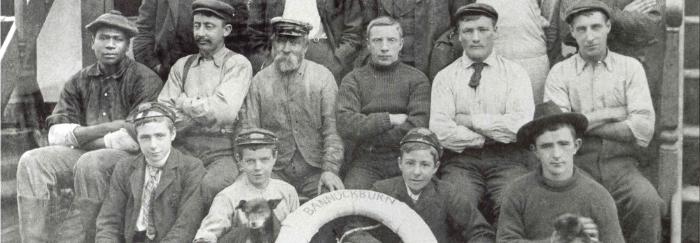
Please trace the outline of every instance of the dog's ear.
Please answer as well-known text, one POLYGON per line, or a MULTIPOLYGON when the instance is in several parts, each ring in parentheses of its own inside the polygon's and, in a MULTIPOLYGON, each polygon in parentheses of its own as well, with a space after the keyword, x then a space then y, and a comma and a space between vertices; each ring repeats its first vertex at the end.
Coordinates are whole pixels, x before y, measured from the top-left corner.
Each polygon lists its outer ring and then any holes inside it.
POLYGON ((271 199, 273 200, 268 200, 267 202, 270 209, 275 209, 279 203, 280 203, 282 199, 271 199))
POLYGON ((247 203, 246 200, 241 200, 238 205, 235 209, 240 209, 244 207, 245 207, 246 203, 247 203))

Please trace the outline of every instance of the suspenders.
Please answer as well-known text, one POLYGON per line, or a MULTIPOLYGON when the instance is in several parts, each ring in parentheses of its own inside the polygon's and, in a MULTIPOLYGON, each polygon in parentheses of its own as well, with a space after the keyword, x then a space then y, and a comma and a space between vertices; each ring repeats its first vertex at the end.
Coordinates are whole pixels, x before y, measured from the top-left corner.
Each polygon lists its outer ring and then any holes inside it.
MULTIPOLYGON (((188 75, 190 69, 192 64, 197 58, 200 55, 196 54, 195 54, 188 56, 184 66, 183 75, 181 81, 181 92, 186 94, 185 89, 185 85, 188 75)), ((222 65, 222 68, 226 63, 235 53, 235 52, 230 51, 226 53, 226 54, 221 65, 222 65)))

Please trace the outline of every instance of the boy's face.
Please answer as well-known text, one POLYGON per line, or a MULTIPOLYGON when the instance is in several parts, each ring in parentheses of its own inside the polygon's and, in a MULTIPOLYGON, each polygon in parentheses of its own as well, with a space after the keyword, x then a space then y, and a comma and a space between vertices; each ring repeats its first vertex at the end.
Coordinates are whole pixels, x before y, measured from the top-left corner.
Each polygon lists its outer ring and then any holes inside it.
POLYGON ((399 160, 399 168, 402 173, 402 176, 407 187, 414 193, 419 193, 430 181, 433 176, 436 172, 440 162, 435 161, 434 155, 431 152, 431 150, 427 150, 416 150, 402 154, 399 160))
POLYGON ((541 161, 544 176, 551 180, 560 181, 569 179, 573 174, 573 170, 574 164, 573 159, 575 154, 580 147, 582 143, 581 139, 575 138, 570 126, 564 126, 554 131, 546 131, 535 139, 535 144, 532 149, 536 156, 541 161))
POLYGON ((175 132, 170 130, 166 122, 150 122, 136 127, 137 138, 141 151, 146 159, 147 163, 152 166, 157 167, 162 167, 165 161, 162 161, 169 153, 172 146, 172 142, 175 138, 175 132))
POLYGON ((255 150, 244 148, 240 152, 239 167, 246 176, 251 184, 259 188, 264 188, 268 183, 270 179, 273 167, 276 161, 276 153, 273 153, 272 148, 260 148, 255 150))

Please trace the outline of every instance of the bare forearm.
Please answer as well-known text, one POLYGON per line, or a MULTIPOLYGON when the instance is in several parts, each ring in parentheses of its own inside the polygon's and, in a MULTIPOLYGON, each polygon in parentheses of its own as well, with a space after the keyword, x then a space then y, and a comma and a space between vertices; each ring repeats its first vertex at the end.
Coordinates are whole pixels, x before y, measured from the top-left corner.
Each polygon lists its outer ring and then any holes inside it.
POLYGON ((91 126, 76 127, 73 131, 75 137, 79 144, 83 144, 92 142, 93 140, 100 139, 105 135, 109 133, 117 130, 123 127, 122 122, 108 122, 100 124, 91 126))

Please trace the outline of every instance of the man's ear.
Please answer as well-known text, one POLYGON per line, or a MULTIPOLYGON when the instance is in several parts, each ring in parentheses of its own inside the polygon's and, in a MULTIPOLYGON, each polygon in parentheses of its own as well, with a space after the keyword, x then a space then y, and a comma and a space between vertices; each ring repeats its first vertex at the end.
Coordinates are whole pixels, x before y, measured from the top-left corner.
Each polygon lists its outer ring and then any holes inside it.
POLYGON ((581 148, 582 144, 583 143, 581 138, 576 138, 574 141, 574 150, 575 148, 574 154, 581 148))
POLYGON ((232 31, 232 24, 228 23, 229 24, 225 24, 223 27, 224 32, 224 36, 226 37, 230 35, 232 31))
POLYGON ((270 209, 275 209, 279 203, 280 203, 282 199, 271 199, 273 200, 268 200, 267 202, 270 209))
POLYGON ((244 207, 245 207, 246 203, 246 200, 241 200, 238 205, 235 209, 240 209, 244 207))

